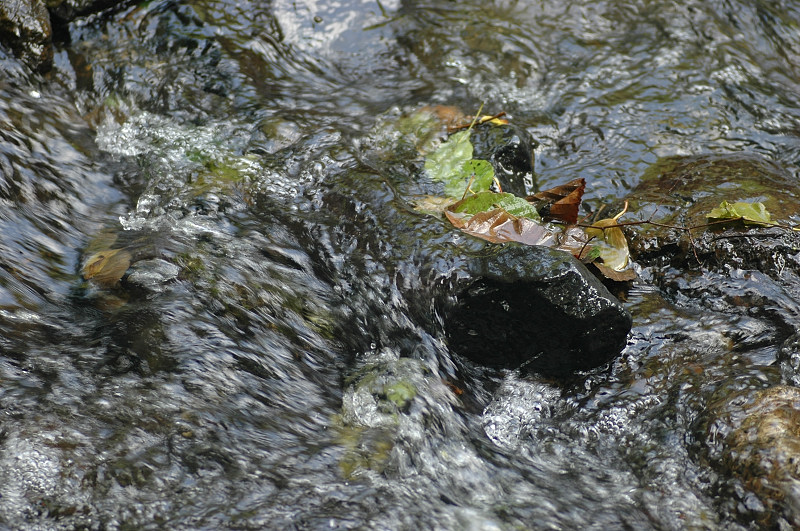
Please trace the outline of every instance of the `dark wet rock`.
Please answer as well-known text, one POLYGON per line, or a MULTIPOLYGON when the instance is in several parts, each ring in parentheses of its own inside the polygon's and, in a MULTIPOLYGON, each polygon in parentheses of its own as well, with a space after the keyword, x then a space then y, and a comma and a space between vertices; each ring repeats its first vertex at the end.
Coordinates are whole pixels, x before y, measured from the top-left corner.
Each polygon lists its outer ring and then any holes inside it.
POLYGON ((485 365, 515 367, 523 365, 528 369, 552 375, 562 375, 579 370, 595 368, 609 361, 624 348, 631 325, 631 317, 622 305, 585 266, 569 254, 544 247, 512 244, 490 245, 465 260, 466 275, 457 275, 458 281, 453 283, 454 299, 451 306, 441 313, 449 345, 453 351, 485 365))
POLYGON ((4 0, 0 5, 0 43, 10 47, 16 55, 33 69, 42 72, 47 72, 53 67, 53 44, 54 32, 76 18, 98 13, 116 6, 130 4, 129 0, 4 0))
MULTIPOLYGON (((393 289, 398 289, 409 308, 403 310, 430 333, 445 340, 451 352, 486 366, 516 368, 523 365, 529 370, 559 376, 604 365, 624 348, 631 325, 631 317, 621 304, 584 265, 565 252, 517 244, 494 244, 462 233, 446 221, 413 210, 411 199, 425 193, 441 193, 441 183, 432 183, 406 155, 421 136, 416 132, 396 134, 403 122, 380 123, 373 137, 364 143, 363 159, 371 168, 380 167, 380 174, 349 172, 330 177, 321 208, 335 217, 338 226, 335 239, 347 243, 348 249, 331 248, 330 255, 351 255, 347 269, 328 274, 332 278, 347 278, 349 291, 364 278, 375 278, 376 272, 393 284, 381 287, 374 281, 369 290, 382 290, 381 301, 373 307, 376 313, 360 319, 366 329, 385 305, 384 298, 394 298, 393 289)), ((525 192, 525 180, 531 179, 533 141, 521 129, 507 125, 479 127, 472 144, 476 145, 474 156, 490 157, 505 172, 503 188, 525 192)), ((366 336, 385 334, 386 322, 378 330, 365 329, 366 336)), ((341 269, 335 263, 328 268, 341 269)))
MULTIPOLYGON (((684 231, 674 228, 644 224, 628 229, 629 246, 633 257, 644 269, 642 277, 657 284, 670 296, 689 304, 698 304, 721 311, 767 317, 782 331, 784 338, 793 332, 800 319, 800 275, 800 233, 775 227, 724 226, 698 229, 692 232, 692 240, 684 231)), ((762 202, 775 221, 790 223, 800 203, 800 188, 793 177, 777 164, 757 156, 739 154, 665 158, 646 171, 640 183, 629 196, 632 211, 637 213, 639 218, 676 227, 688 227, 706 224, 708 213, 723 201, 762 202)))
POLYGON ((534 164, 534 150, 536 143, 526 130, 513 124, 493 126, 483 126, 476 128, 471 137, 474 147, 474 158, 490 160, 495 171, 495 175, 502 187, 503 191, 524 197, 535 184, 533 168, 534 164))
POLYGON ((125 276, 124 280, 127 285, 150 292, 160 292, 164 290, 165 286, 168 282, 177 278, 181 270, 177 265, 159 258, 142 260, 133 264, 125 276))
POLYGON ((711 450, 711 458, 734 478, 729 486, 739 502, 736 510, 755 523, 766 528, 795 528, 800 525, 800 389, 788 386, 776 386, 755 392, 744 392, 736 394, 719 407, 712 408, 714 418, 709 424, 707 442, 711 450))
POLYGON ((780 365, 781 373, 784 382, 796 387, 800 387, 800 333, 796 333, 785 340, 778 351, 777 357, 780 365))
POLYGON ((46 0, 47 6, 53 18, 54 24, 63 23, 71 21, 77 18, 86 16, 103 11, 119 5, 132 4, 131 0, 46 0))
POLYGON ((52 40, 52 29, 48 12, 44 3, 40 0, 4 0, 0 5, 0 43, 7 45, 24 61, 33 69, 41 71, 48 71, 52 66, 53 57, 52 40))

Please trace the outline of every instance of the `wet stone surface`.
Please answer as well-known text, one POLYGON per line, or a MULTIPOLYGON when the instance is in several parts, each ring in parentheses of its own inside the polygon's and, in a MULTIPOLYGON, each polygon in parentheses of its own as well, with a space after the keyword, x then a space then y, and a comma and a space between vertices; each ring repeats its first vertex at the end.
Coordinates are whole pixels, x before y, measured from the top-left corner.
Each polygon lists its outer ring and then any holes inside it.
POLYGON ((797 219, 796 205, 800 199, 800 190, 795 179, 782 167, 760 157, 748 155, 705 156, 664 159, 646 171, 640 184, 628 197, 642 218, 653 213, 647 220, 677 227, 701 227, 689 234, 675 228, 649 225, 635 226, 630 230, 632 255, 645 268, 644 275, 678 300, 723 311, 763 317, 771 321, 778 330, 781 340, 795 331, 800 321, 800 276, 800 233, 782 227, 756 227, 733 223, 706 227, 708 213, 723 201, 762 202, 775 220, 790 224, 797 219))
POLYGON ((35 69, 46 71, 51 68, 53 59, 52 40, 52 29, 48 12, 44 2, 37 0, 10 0, 0 4, 0 42, 10 46, 18 55, 35 69))
POLYGON ((800 505, 800 464, 798 460, 800 449, 800 391, 796 387, 776 386, 756 392, 752 390, 741 391, 726 403, 713 405, 712 414, 707 433, 706 443, 710 449, 710 458, 726 472, 732 474, 734 479, 726 483, 725 488, 739 491, 744 511, 755 524, 766 527, 776 527, 783 517, 792 526, 798 526, 797 512, 800 505))
POLYGON ((488 249, 467 265, 471 275, 455 287, 455 308, 441 311, 449 346, 456 352, 480 363, 494 366, 519 367, 551 376, 568 375, 576 371, 593 369, 606 363, 619 353, 625 345, 631 325, 630 315, 622 305, 582 263, 566 253, 542 247, 505 244, 503 249, 488 249))

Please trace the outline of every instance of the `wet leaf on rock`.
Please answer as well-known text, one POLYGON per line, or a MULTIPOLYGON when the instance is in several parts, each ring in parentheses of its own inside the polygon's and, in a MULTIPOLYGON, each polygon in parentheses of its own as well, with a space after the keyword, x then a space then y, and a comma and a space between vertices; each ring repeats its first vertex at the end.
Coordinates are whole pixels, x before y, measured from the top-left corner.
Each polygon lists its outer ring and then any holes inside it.
POLYGON ((455 214, 448 209, 444 212, 453 225, 467 233, 494 243, 500 243, 512 241, 532 245, 556 246, 556 234, 543 225, 525 217, 517 217, 500 208, 496 208, 487 212, 480 212, 472 216, 455 214))
POLYGON ((596 221, 591 227, 585 229, 586 234, 591 238, 593 238, 594 248, 598 250, 597 258, 602 259, 605 266, 617 271, 621 271, 627 267, 629 263, 629 252, 626 238, 619 227, 617 226, 618 220, 611 218, 596 221))
POLYGON ((511 215, 517 217, 523 217, 537 221, 541 219, 536 209, 526 200, 509 193, 499 193, 487 191, 484 191, 471 195, 449 206, 446 210, 453 213, 460 213, 472 215, 500 208, 511 215))
POLYGON ((630 268, 630 255, 626 237, 618 225, 620 217, 624 214, 625 209, 615 217, 599 220, 590 227, 584 229, 590 240, 591 250, 588 257, 583 259, 588 262, 592 262, 603 275, 614 281, 624 281, 633 280, 636 276, 635 272, 630 268))
POLYGON ((761 202, 748 203, 744 202, 740 202, 730 203, 724 200, 719 206, 713 209, 707 216, 710 221, 718 221, 727 220, 736 221, 740 220, 746 225, 757 225, 764 226, 773 225, 770 214, 761 202))
POLYGON ((467 183, 467 187, 471 192, 476 193, 483 191, 489 190, 494 180, 494 169, 489 161, 478 159, 473 159, 467 161, 462 165, 460 175, 457 179, 467 183))

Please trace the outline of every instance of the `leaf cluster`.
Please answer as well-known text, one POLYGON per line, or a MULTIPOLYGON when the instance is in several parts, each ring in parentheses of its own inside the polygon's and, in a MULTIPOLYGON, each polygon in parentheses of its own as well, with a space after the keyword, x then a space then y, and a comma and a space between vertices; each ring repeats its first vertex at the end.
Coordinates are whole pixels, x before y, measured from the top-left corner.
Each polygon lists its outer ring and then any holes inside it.
MULTIPOLYGON (((795 230, 800 229, 773 222, 763 203, 724 202, 707 214, 708 224, 687 227, 661 224, 650 220, 620 222, 628 207, 612 218, 601 219, 590 224, 578 223, 578 211, 585 188, 585 180, 578 179, 524 198, 502 192, 490 162, 473 158, 473 147, 469 137, 477 118, 465 131, 461 127, 436 149, 428 154, 425 161, 425 172, 435 181, 444 183, 446 198, 426 198, 422 210, 435 214, 442 214, 456 227, 467 233, 486 240, 499 243, 511 241, 532 245, 543 245, 565 250, 585 262, 594 264, 602 275, 616 281, 632 280, 636 276, 632 268, 627 240, 621 229, 626 226, 648 224, 676 229, 686 232, 694 250, 693 230, 715 226, 740 225, 762 227, 778 227, 795 230), (491 191, 494 182, 498 191, 491 191)), ((490 115, 480 118, 480 123, 496 123, 490 115)))
MULTIPOLYGON (((471 126, 466 130, 456 132, 426 157, 424 168, 429 178, 445 184, 444 191, 450 200, 444 202, 443 214, 454 226, 474 236, 498 243, 513 241, 531 245, 544 245, 565 250, 586 261, 595 263, 604 275, 615 280, 631 280, 636 276, 630 266, 627 242, 621 230, 614 226, 618 218, 599 221, 585 230, 576 226, 578 210, 585 187, 585 181, 581 179, 523 198, 502 191, 495 178, 493 166, 487 160, 473 159, 473 146, 470 140, 471 126), (556 220, 567 223, 567 227, 558 226, 548 222, 556 220), (493 184, 497 185, 497 191, 491 190, 493 184)), ((432 205, 443 202, 429 200, 424 210, 430 210, 432 205)))

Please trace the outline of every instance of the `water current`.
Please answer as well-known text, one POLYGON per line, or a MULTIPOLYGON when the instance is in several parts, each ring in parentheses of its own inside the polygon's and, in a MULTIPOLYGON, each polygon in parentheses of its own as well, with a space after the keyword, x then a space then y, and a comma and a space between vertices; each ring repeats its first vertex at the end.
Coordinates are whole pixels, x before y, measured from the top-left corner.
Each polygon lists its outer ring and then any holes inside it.
POLYGON ((403 113, 431 103, 502 112, 535 137, 535 186, 546 187, 585 176, 590 206, 626 197, 659 156, 750 152, 779 163, 796 177, 800 154, 800 4, 789 1, 583 1, 239 0, 154 0, 74 21, 56 42, 53 71, 34 75, 7 50, 0 51, 0 525, 13 529, 737 529, 759 524, 765 504, 714 463, 705 428, 712 405, 737 392, 784 382, 774 359, 784 337, 763 316, 714 311, 649 284, 646 270, 624 301, 635 321, 627 346, 612 364, 563 382, 474 364, 449 352, 445 341, 420 324, 402 291, 403 279, 420 273, 408 250, 452 245, 453 233, 408 205, 409 197, 437 190, 421 176, 414 153, 386 149, 397 143, 387 125, 403 113), (132 263, 128 288, 85 282, 80 269, 93 252, 123 248, 132 263))

